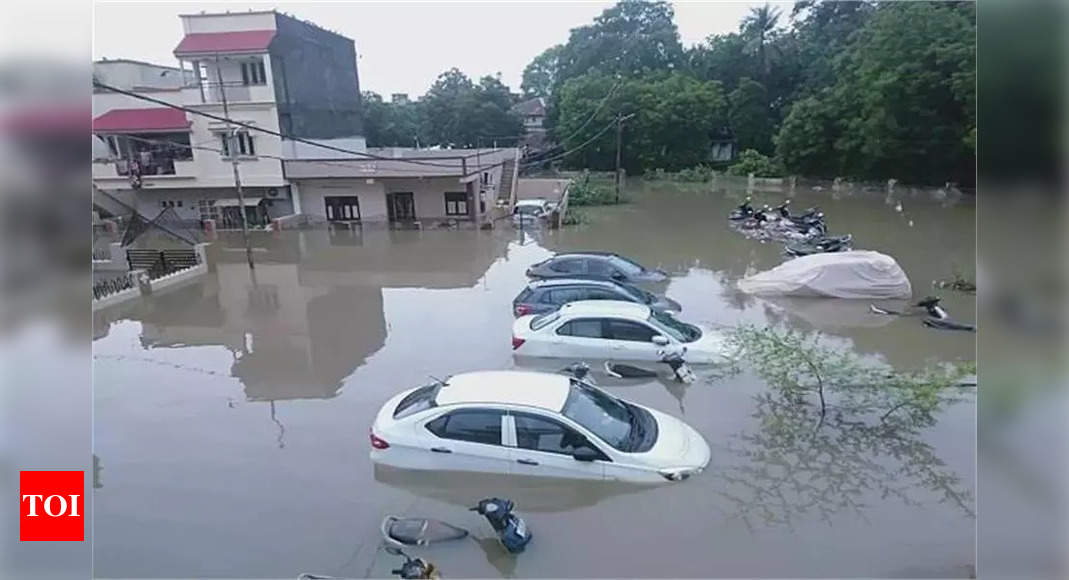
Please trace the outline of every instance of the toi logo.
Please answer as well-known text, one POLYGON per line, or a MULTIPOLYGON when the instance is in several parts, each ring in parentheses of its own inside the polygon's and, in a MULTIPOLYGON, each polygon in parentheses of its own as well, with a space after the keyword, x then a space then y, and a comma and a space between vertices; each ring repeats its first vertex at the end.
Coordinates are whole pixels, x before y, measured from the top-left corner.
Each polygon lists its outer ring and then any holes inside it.
POLYGON ((20 541, 84 541, 84 471, 20 471, 20 541))

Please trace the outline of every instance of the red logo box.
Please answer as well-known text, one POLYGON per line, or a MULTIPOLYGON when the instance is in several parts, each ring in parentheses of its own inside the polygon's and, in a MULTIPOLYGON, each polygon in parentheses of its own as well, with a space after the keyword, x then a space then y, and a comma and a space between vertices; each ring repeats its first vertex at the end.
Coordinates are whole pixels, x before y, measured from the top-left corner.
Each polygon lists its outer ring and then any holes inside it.
POLYGON ((20 471, 19 501, 20 505, 20 541, 84 541, 84 502, 84 471, 20 471))

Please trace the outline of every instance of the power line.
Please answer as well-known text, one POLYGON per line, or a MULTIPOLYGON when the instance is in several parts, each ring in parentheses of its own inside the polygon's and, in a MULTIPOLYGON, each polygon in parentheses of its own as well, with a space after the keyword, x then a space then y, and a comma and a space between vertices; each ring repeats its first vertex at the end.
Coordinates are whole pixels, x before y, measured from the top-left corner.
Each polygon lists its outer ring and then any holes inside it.
MULTIPOLYGON (((553 156, 549 158, 534 161, 521 164, 522 167, 531 166, 554 161, 581 150, 591 143, 611 128, 617 124, 618 119, 613 119, 611 122, 582 144, 572 149, 553 156)), ((630 116, 623 118, 625 119, 630 118, 630 116)))
MULTIPOLYGON (((272 130, 213 114, 121 89, 93 80, 93 86, 137 99, 208 118, 222 122, 230 123, 248 130, 269 134, 278 137, 337 152, 384 161, 392 161, 429 166, 455 168, 455 166, 425 161, 381 156, 316 142, 311 140, 287 135, 272 130)), ((459 156, 465 159, 470 156, 459 156)))
POLYGON ((573 138, 589 125, 590 122, 595 118, 597 114, 613 95, 621 83, 618 80, 610 89, 584 123, 577 129, 568 136, 559 141, 563 143, 573 138))

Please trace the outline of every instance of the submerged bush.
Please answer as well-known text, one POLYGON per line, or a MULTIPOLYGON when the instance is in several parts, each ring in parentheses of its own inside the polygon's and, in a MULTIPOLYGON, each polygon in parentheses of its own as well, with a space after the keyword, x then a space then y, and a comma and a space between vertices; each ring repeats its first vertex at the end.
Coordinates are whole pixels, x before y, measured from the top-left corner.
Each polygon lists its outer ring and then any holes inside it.
MULTIPOLYGON (((616 197, 614 188, 612 186, 598 183, 592 183, 588 176, 587 177, 574 181, 569 188, 569 205, 574 206, 588 206, 611 205, 616 204, 616 197)), ((621 198, 621 202, 625 201, 621 198)))
POLYGON ((784 171, 777 161, 766 156, 753 149, 747 149, 740 153, 736 162, 727 168, 728 175, 745 176, 751 173, 758 177, 780 177, 784 175, 784 171))
POLYGON ((691 168, 685 168, 677 172, 667 172, 661 168, 654 170, 647 170, 643 175, 643 180, 698 183, 711 181, 717 172, 710 167, 705 165, 698 165, 691 168))

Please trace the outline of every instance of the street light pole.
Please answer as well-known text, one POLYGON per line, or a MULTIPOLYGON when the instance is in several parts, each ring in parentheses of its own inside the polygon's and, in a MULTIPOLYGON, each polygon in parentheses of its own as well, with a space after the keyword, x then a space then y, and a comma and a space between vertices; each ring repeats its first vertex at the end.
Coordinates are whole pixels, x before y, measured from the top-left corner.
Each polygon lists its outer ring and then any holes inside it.
POLYGON ((623 122, 635 115, 633 114, 622 116, 618 113, 617 118, 616 155, 616 161, 615 165, 616 169, 615 178, 615 203, 620 204, 621 172, 622 133, 623 127, 623 122))
POLYGON ((240 221, 247 260, 250 270, 254 270, 254 262, 248 232, 242 184, 240 178, 238 154, 240 150, 235 130, 230 121, 228 105, 218 54, 215 59, 217 78, 219 86, 224 118, 226 119, 226 129, 227 151, 231 159, 235 187, 239 204, 240 221))

